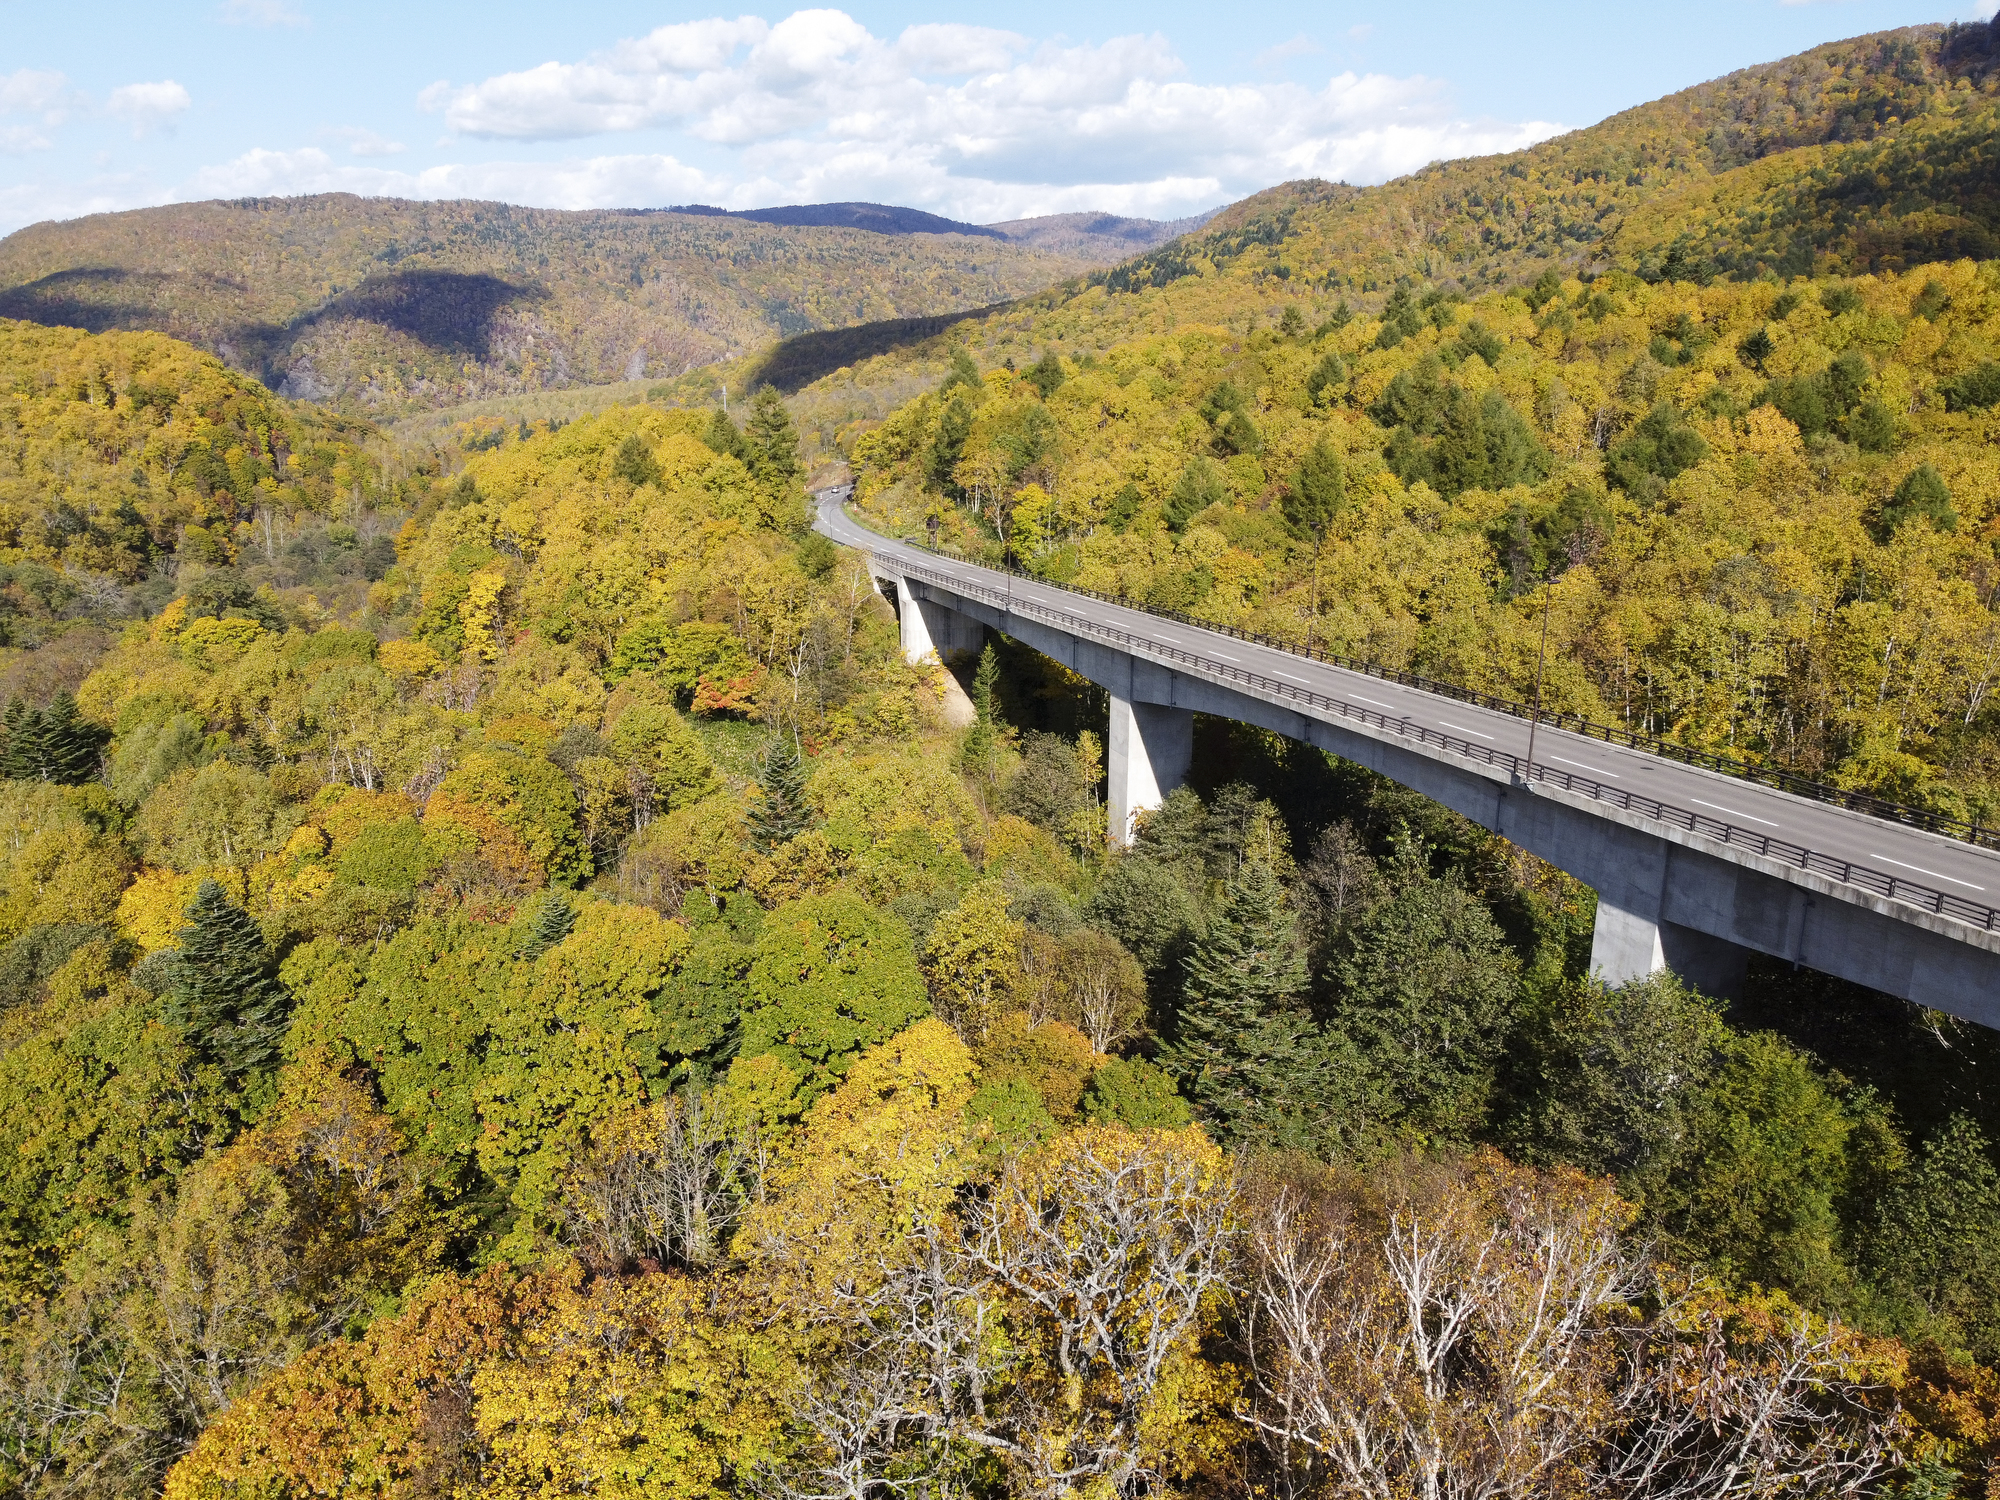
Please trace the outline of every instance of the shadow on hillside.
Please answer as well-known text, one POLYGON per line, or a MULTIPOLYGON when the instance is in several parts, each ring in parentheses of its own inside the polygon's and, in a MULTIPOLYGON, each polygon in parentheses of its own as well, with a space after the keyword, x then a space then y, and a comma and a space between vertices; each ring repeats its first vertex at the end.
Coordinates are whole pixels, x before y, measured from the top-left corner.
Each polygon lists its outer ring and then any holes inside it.
POLYGON ((501 310, 511 304, 547 300, 547 290, 482 273, 469 274, 438 270, 411 270, 372 277, 287 326, 287 333, 293 336, 326 319, 351 318, 401 332, 436 351, 486 361, 490 356, 494 323, 501 310))
POLYGON ((159 328, 161 305, 173 289, 200 281, 203 290, 217 289, 241 293, 242 284, 216 278, 175 273, 141 272, 109 267, 82 267, 63 270, 0 292, 0 316, 46 326, 79 328, 91 333, 159 328))
POLYGON ((789 395, 823 376, 866 359, 923 342, 942 333, 959 322, 976 319, 1007 310, 1013 302, 1001 302, 984 307, 946 314, 871 322, 840 329, 804 333, 781 341, 765 360, 749 373, 747 384, 751 388, 768 384, 789 395))
POLYGON ((196 309, 206 302, 241 296, 247 290, 240 282, 206 275, 85 266, 63 270, 0 293, 0 316, 47 326, 75 327, 90 332, 155 329, 211 346, 226 360, 275 385, 282 376, 298 336, 326 319, 353 319, 400 332, 438 352, 485 361, 490 355, 495 321, 503 307, 547 299, 547 290, 489 275, 415 269, 376 276, 283 324, 243 321, 204 325, 196 309))

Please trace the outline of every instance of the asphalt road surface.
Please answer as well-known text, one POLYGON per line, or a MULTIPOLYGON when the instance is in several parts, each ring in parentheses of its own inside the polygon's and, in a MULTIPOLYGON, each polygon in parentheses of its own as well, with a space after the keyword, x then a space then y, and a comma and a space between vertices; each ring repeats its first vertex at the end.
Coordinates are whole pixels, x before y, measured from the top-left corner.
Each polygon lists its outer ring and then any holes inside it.
MULTIPOLYGON (((1966 908, 2000 909, 2000 853, 1847 809, 1541 724, 1534 733, 1534 760, 1537 779, 1577 778, 1606 792, 1650 799, 1708 824, 1726 825, 1740 835, 1761 836, 1951 899, 1947 913, 1979 922, 1966 908)), ((1090 597, 935 554, 870 532, 844 512, 845 488, 820 492, 818 529, 835 541, 981 588, 1009 590, 1017 606, 1042 606, 1122 631, 1136 638, 1216 664, 1220 671, 1248 672, 1347 704, 1369 716, 1406 724, 1459 745, 1526 756, 1530 725, 1515 716, 1090 597)), ((1928 908, 1934 904, 1911 890, 1897 890, 1897 898, 1928 908)), ((1853 883, 1884 894, 1880 880, 1858 877, 1853 883)), ((1200 672, 1199 665, 1176 659, 1176 670, 1200 672)))

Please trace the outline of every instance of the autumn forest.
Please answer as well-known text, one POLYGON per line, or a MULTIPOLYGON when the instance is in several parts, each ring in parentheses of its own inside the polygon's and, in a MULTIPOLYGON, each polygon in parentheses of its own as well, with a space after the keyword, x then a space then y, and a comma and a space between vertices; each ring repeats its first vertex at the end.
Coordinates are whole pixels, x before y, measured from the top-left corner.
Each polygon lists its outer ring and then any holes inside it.
MULTIPOLYGON (((1517 1497, 1991 1499, 2000 1483, 2000 1041, 1984 1028, 1761 957, 1740 996, 1707 996, 1668 972, 1614 988, 1589 973, 1594 892, 1480 827, 1358 766, 1238 723, 1198 720, 1193 773, 1120 844, 1107 838, 1105 693, 1011 638, 912 664, 864 559, 811 529, 813 492, 851 478, 857 520, 995 566, 1520 699, 1570 713, 1963 821, 2000 819, 2000 282, 1990 150, 2000 42, 1984 23, 1864 37, 1705 85, 1521 153, 1439 165, 1379 188, 1286 183, 1126 261, 971 239, 592 220, 560 253, 749 256, 853 363, 747 344, 740 308, 687 346, 689 372, 636 389, 617 359, 529 378, 345 301, 270 359, 212 347, 272 306, 65 319, 11 283, 0 374, 0 1493, 36 1500, 568 1497, 763 1500, 1517 1497), (298 359, 338 348, 342 375, 315 399, 298 359)), ((255 208, 364 278, 398 207, 255 208)), ((594 337, 666 313, 582 278, 541 314, 594 337)), ((51 286, 62 225, 0 247, 51 286)), ((456 255, 494 207, 441 205, 433 224, 456 255)), ((164 222, 106 215, 76 240, 139 245, 164 222)), ((553 244, 570 230, 522 210, 507 222, 553 244)))

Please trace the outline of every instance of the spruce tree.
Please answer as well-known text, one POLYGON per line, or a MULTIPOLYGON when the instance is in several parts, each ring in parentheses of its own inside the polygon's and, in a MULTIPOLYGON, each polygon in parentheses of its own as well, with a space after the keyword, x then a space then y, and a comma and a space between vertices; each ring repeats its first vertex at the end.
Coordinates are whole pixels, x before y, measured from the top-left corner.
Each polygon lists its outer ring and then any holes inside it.
POLYGON ((4 715, 0 717, 0 735, 4 735, 4 745, 0 747, 0 775, 13 780, 39 779, 41 716, 16 694, 8 702, 4 715))
POLYGON ((551 890, 541 904, 522 950, 523 956, 532 960, 560 944, 575 926, 576 912, 566 893, 560 890, 551 890))
POLYGON ((717 408, 712 414, 703 438, 705 445, 718 455, 734 456, 748 465, 750 461, 750 452, 741 432, 723 409, 717 408))
POLYGON ((807 774, 796 740, 781 734, 767 749, 760 762, 758 779, 763 796, 747 815, 754 843, 759 850, 767 853, 803 833, 810 825, 812 817, 805 793, 807 774))
POLYGON ((751 469, 761 483, 776 485, 797 483, 804 477, 804 467, 799 457, 798 437, 789 413, 775 388, 765 385, 757 393, 747 425, 746 440, 752 450, 751 469))
POLYGON ((973 680, 971 699, 975 709, 975 721, 968 732, 963 751, 964 762, 968 770, 988 769, 996 741, 996 691, 999 668, 996 654, 990 642, 983 648, 973 680))
POLYGON ((627 436, 614 457, 613 474, 636 487, 659 481, 661 470, 649 446, 637 433, 627 436))
POLYGON ((964 346, 960 345, 953 348, 950 369, 939 388, 939 395, 948 396, 955 387, 962 387, 976 395, 983 392, 984 386, 978 367, 964 346))
POLYGON ((97 773, 99 748, 103 737, 97 726, 82 718, 74 699, 68 692, 59 693, 40 716, 40 773, 44 779, 68 785, 78 785, 90 780, 97 773))
POLYGON ((258 927, 246 911, 232 903, 214 879, 204 879, 186 913, 187 924, 181 929, 168 1005, 168 1018, 184 1029, 197 1052, 235 1076, 275 1064, 287 1018, 287 994, 273 972, 272 956, 258 927))
POLYGON ((1288 1109, 1304 1102, 1310 1021, 1301 1002, 1308 983, 1304 962, 1294 943, 1294 923, 1281 884, 1265 862, 1245 862, 1225 892, 1222 908, 1184 960, 1183 991, 1172 1039, 1164 1058, 1179 1078, 1181 1088, 1227 1143, 1273 1143, 1284 1133, 1279 1122, 1288 1109))

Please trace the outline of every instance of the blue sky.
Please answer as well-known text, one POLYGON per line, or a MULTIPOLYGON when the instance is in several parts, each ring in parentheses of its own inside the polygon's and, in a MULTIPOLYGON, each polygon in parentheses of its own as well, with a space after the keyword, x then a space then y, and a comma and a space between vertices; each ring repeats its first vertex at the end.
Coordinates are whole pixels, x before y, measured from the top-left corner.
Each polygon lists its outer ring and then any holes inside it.
POLYGON ((807 10, 645 5, 401 4, 362 0, 203 0, 185 6, 15 4, 0 12, 0 233, 40 219, 192 198, 337 190, 433 197, 472 196, 566 208, 717 202, 734 207, 858 198, 905 203, 977 222, 1093 207, 1166 218, 1232 200, 1280 179, 1311 175, 1377 182, 1443 157, 1510 149, 1710 77, 1846 35, 1972 15, 1888 0, 1688 0, 1673 6, 1395 4, 1065 5, 1032 0, 1005 8, 908 2, 807 10))

